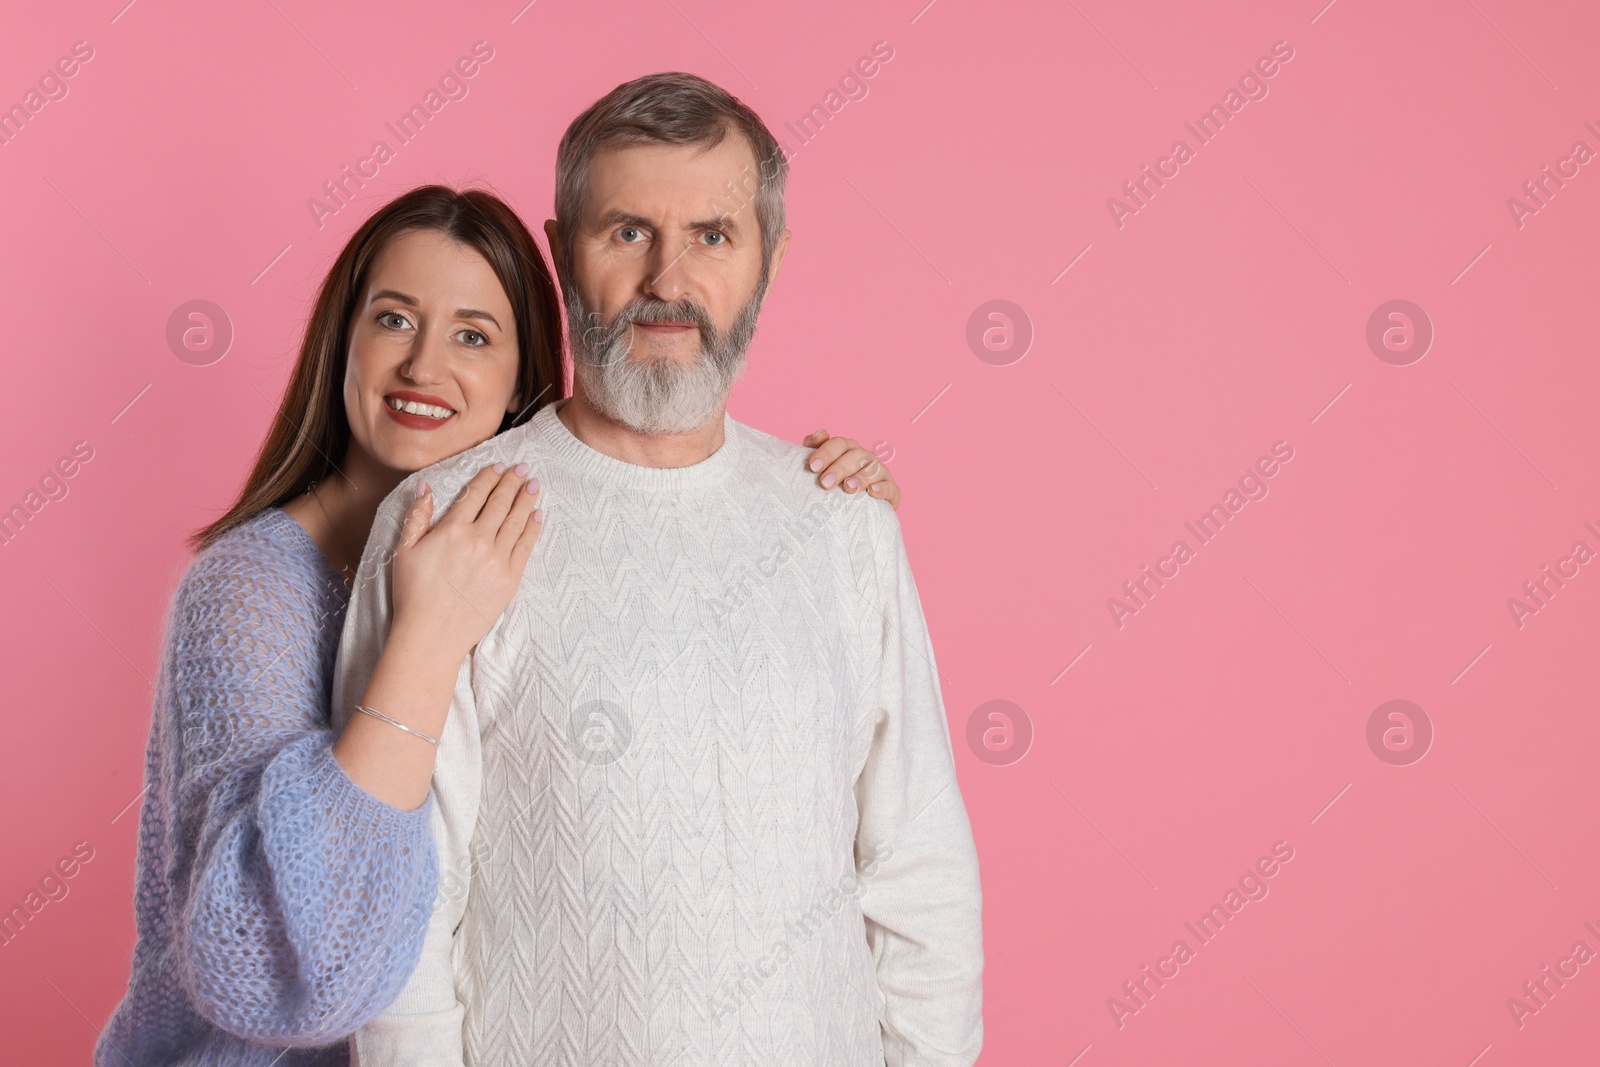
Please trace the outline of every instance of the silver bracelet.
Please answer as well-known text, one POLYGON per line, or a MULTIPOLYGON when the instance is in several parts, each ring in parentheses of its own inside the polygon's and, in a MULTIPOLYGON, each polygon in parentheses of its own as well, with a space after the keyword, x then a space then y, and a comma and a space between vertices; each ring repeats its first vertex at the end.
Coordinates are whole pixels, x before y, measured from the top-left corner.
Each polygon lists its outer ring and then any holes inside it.
POLYGON ((439 744, 439 739, 428 735, 412 728, 387 715, 382 712, 370 707, 355 704, 356 709, 389 723, 436 746, 439 744))

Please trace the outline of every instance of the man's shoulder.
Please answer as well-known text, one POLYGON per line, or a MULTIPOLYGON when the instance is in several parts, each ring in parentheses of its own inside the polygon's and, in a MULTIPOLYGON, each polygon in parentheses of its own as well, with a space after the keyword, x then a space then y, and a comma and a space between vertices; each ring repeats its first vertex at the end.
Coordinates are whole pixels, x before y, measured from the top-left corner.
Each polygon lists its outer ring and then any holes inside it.
POLYGON ((767 496, 773 506, 824 521, 844 534, 881 547, 899 531, 893 505, 864 493, 847 493, 837 485, 825 490, 819 485, 817 473, 808 469, 806 464, 815 449, 788 441, 735 420, 731 423, 740 436, 740 476, 745 484, 767 496))
POLYGON ((546 456, 547 447, 534 431, 533 420, 529 421, 407 476, 385 499, 380 513, 399 516, 409 508, 419 483, 427 481, 435 500, 443 505, 435 507, 435 521, 442 515, 460 492, 484 467, 503 462, 511 466, 524 461, 534 465, 546 456))
POLYGON ((768 433, 748 424, 729 418, 730 429, 740 435, 740 463, 779 476, 790 476, 797 479, 810 475, 805 468, 805 461, 812 450, 768 433))

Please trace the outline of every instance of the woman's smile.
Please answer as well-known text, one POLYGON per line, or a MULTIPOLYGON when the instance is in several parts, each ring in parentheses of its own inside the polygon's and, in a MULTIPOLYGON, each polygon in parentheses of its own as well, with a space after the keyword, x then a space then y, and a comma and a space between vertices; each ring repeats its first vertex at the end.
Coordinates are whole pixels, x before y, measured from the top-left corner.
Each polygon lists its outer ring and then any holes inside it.
POLYGON ((456 412, 439 397, 406 390, 399 390, 387 394, 383 397, 385 409, 393 420, 405 427, 427 431, 435 430, 449 422, 456 412))

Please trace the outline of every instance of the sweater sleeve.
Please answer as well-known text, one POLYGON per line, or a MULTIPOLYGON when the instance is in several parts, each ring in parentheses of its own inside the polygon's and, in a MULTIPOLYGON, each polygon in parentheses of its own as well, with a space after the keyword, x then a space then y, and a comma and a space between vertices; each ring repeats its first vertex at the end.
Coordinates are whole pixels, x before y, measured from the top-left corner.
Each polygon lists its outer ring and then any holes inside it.
POLYGON ((874 502, 874 537, 880 586, 882 652, 875 726, 870 749, 855 785, 859 819, 856 849, 862 872, 860 902, 881 993, 880 1024, 886 1067, 971 1067, 982 1044, 981 993, 981 892, 974 840, 955 774, 953 754, 932 647, 898 523, 892 511, 874 502))
POLYGON ((183 982, 197 1009, 219 1027, 244 1039, 279 1045, 325 1045, 347 1036, 394 998, 419 950, 437 880, 437 861, 429 834, 430 802, 411 812, 390 806, 360 789, 333 756, 327 713, 327 650, 313 582, 295 561, 235 553, 198 558, 176 599, 168 656, 176 816, 194 844, 189 868, 173 872, 174 882, 187 887, 176 947, 183 982))
MULTIPOLYGON (((433 777, 431 830, 441 866, 438 890, 418 962, 395 1000, 351 1037, 351 1067, 462 1067, 465 1008, 458 996, 453 956, 456 931, 464 915, 473 867, 470 851, 479 808, 481 765, 478 730, 468 657, 458 674, 449 715, 440 736, 433 777)), ((354 586, 335 669, 334 722, 341 725, 366 690, 392 622, 391 561, 415 478, 403 482, 380 507, 354 586)), ((435 493, 447 499, 448 479, 434 475, 435 493)))

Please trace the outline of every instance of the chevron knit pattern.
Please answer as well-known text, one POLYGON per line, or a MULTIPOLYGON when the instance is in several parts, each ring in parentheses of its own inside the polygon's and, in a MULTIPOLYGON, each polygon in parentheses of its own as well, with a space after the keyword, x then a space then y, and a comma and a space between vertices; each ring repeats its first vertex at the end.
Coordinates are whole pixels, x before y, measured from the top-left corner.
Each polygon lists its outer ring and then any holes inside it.
POLYGON ((348 1035, 394 999, 419 956, 438 882, 437 855, 431 835, 432 796, 415 812, 395 808, 362 791, 333 757, 329 703, 334 656, 349 594, 344 582, 293 517, 271 508, 226 534, 192 561, 171 602, 146 759, 146 789, 139 821, 135 910, 137 937, 128 989, 95 1047, 95 1067, 300 1067, 349 1063, 348 1035))
MULTIPOLYGON (((441 863, 463 874, 464 892, 446 895, 416 974, 393 1006, 352 1040, 356 1063, 511 1067, 766 1065, 844 1067, 971 1065, 981 1044, 980 898, 975 850, 959 789, 930 644, 892 507, 881 500, 820 491, 803 465, 810 452, 726 418, 724 445, 700 464, 669 470, 631 465, 588 448, 567 430, 549 406, 527 425, 423 473, 440 500, 450 500, 487 463, 527 461, 542 484, 546 525, 516 600, 464 666, 435 772, 441 863)), ((338 674, 340 693, 360 692, 387 629, 387 568, 371 565, 393 545, 415 476, 383 505, 353 597, 338 674)))

